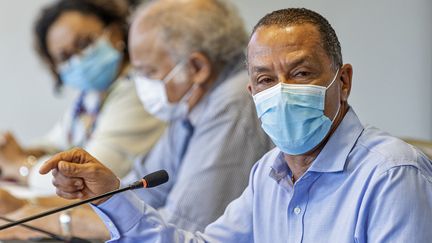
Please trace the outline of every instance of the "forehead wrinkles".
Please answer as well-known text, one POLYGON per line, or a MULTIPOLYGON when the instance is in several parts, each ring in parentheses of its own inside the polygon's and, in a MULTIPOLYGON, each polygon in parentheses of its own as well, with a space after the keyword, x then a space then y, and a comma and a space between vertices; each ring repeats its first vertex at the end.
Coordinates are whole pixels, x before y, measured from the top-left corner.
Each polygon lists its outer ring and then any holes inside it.
POLYGON ((265 45, 254 46, 253 48, 249 48, 249 54, 251 57, 254 56, 263 56, 277 54, 282 53, 282 52, 287 50, 288 49, 292 49, 299 45, 294 44, 288 45, 290 44, 287 44, 278 46, 274 47, 270 47, 265 45))
POLYGON ((283 27, 275 26, 259 27, 252 36, 249 43, 248 50, 248 55, 258 54, 256 55, 270 54, 276 52, 293 50, 308 49, 312 50, 322 46, 321 43, 318 32, 314 26, 308 24, 296 25, 283 27), (265 50, 270 49, 272 50, 265 50))

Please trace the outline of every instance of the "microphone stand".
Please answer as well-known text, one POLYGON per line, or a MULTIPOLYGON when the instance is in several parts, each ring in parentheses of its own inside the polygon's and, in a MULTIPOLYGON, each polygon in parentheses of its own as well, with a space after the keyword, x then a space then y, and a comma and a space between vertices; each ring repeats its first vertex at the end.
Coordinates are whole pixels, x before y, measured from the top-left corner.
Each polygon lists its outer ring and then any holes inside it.
POLYGON ((119 193, 129 190, 140 188, 148 188, 160 185, 168 181, 169 177, 167 172, 164 170, 161 170, 154 172, 145 176, 139 181, 137 181, 128 186, 91 198, 78 202, 67 205, 63 207, 57 208, 28 217, 0 226, 0 231, 9 228, 31 221, 50 215, 69 209, 101 199, 119 193))

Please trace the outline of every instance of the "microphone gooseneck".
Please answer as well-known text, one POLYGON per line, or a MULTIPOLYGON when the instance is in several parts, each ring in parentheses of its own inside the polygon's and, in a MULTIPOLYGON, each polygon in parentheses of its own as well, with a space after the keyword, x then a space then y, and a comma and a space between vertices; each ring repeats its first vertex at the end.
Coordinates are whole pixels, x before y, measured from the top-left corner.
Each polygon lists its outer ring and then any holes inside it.
MULTIPOLYGON (((25 224, 21 224, 20 226, 31 230, 34 231, 42 233, 49 236, 50 237, 56 240, 64 242, 66 242, 68 241, 64 238, 51 232, 45 230, 40 228, 25 224)), ((11 223, 15 222, 14 220, 4 217, 0 216, 0 219, 7 222, 11 223)))
POLYGON ((0 226, 0 231, 11 227, 25 223, 31 221, 53 214, 85 204, 97 200, 119 193, 130 190, 141 188, 149 188, 154 187, 167 182, 169 178, 168 173, 164 170, 160 170, 155 172, 154 172, 145 176, 141 180, 131 184, 131 185, 91 198, 78 202, 67 205, 63 207, 57 208, 43 212, 39 214, 25 218, 0 226))

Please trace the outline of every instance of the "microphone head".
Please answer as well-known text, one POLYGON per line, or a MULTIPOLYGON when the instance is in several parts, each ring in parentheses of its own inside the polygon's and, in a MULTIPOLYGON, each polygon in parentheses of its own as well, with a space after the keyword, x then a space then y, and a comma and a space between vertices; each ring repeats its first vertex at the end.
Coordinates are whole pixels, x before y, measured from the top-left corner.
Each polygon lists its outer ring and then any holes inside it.
POLYGON ((142 185, 146 188, 149 188, 157 186, 165 183, 169 180, 169 176, 166 170, 160 170, 155 172, 154 172, 147 175, 143 177, 143 181, 145 181, 144 185, 142 185))

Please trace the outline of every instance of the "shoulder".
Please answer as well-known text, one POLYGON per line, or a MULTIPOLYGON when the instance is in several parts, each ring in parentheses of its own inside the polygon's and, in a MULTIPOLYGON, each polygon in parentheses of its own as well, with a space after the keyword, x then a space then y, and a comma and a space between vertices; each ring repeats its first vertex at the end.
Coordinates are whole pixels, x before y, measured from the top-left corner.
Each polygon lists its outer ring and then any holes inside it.
POLYGON ((212 124, 216 123, 231 124, 245 123, 248 124, 252 123, 254 128, 258 123, 255 121, 258 121, 253 100, 247 89, 248 77, 246 71, 242 70, 219 83, 216 87, 209 91, 208 95, 202 101, 202 110, 203 122, 208 122, 212 124))
POLYGON ((140 101, 137 95, 134 82, 126 77, 121 77, 112 84, 103 104, 101 112, 103 115, 114 116, 119 116, 119 114, 126 114, 129 116, 143 116, 147 117, 148 115, 140 101))
POLYGON ((158 124, 164 124, 152 116, 145 110, 136 93, 134 81, 123 78, 119 78, 112 86, 104 102, 98 118, 98 128, 107 126, 109 127, 114 126, 127 127, 134 126, 143 127, 149 124, 157 125, 158 124))
POLYGON ((250 94, 247 90, 248 76, 246 70, 242 70, 219 83, 209 94, 209 104, 216 109, 220 110, 224 109, 226 110, 236 108, 243 106, 250 106, 253 101, 250 94))
POLYGON ((131 101, 135 103, 139 103, 139 100, 136 93, 135 85, 133 81, 126 77, 122 77, 118 79, 111 85, 111 86, 108 94, 106 98, 105 103, 117 103, 120 101, 131 101))
POLYGON ((421 173, 427 175, 428 177, 432 177, 432 162, 422 153, 416 148, 411 145, 376 128, 367 125, 357 143, 357 147, 363 152, 364 163, 368 164, 372 168, 379 174, 384 174, 392 170, 399 169, 408 168, 417 170, 421 173))
POLYGON ((393 213, 399 214, 404 210, 412 211, 412 208, 420 205, 428 205, 429 209, 432 202, 432 161, 428 158, 416 148, 399 139, 377 129, 372 127, 366 127, 364 133, 359 142, 364 149, 360 166, 356 168, 365 171, 365 198, 371 202, 374 207, 382 209, 388 207, 389 212, 382 215, 393 213))

